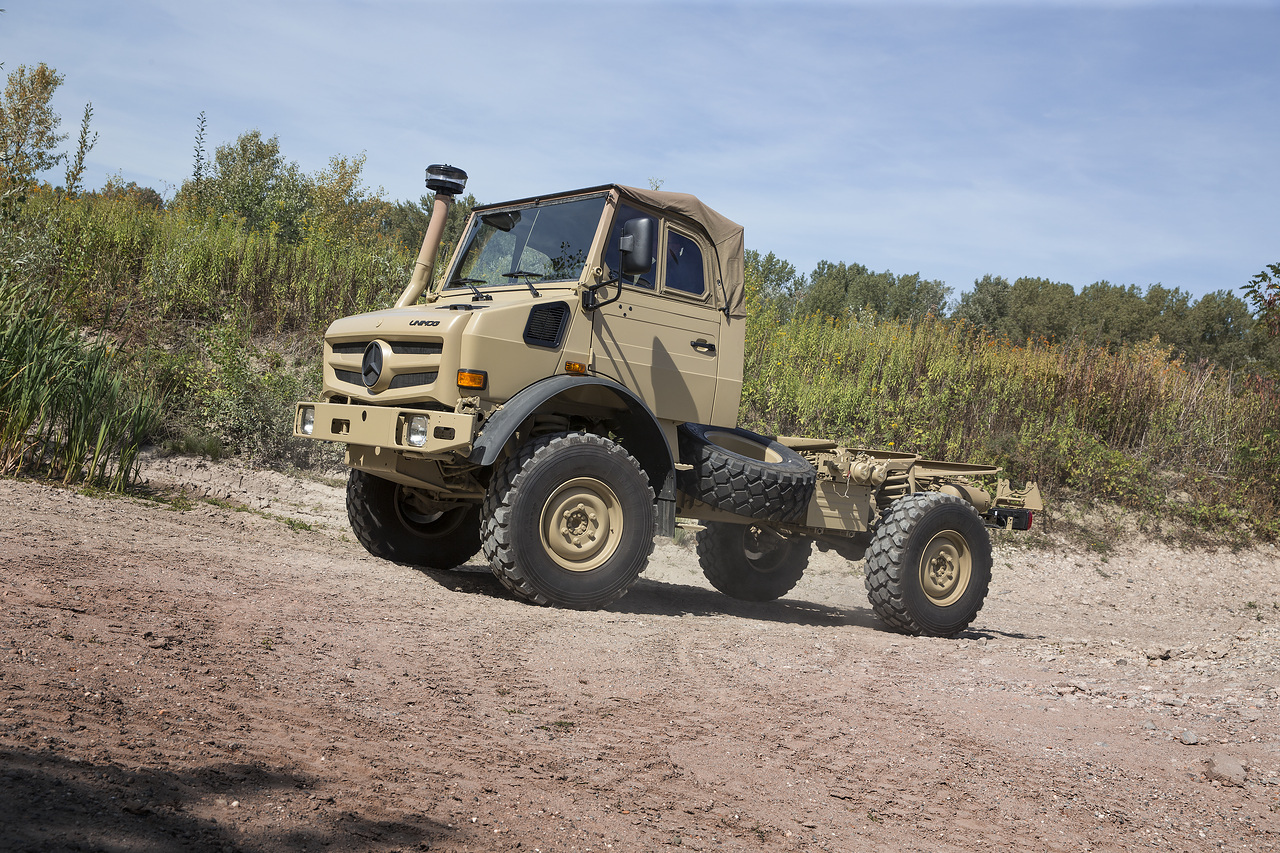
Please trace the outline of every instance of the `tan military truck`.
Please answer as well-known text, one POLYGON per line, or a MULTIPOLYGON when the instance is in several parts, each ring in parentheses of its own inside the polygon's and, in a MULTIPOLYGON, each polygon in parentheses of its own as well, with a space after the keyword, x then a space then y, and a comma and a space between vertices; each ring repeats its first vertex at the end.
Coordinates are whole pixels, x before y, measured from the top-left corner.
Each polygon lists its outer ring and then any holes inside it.
POLYGON ((1000 479, 993 495, 978 484, 1000 469, 923 460, 915 455, 844 447, 822 438, 768 438, 737 427, 743 371, 745 327, 742 228, 689 195, 609 185, 477 207, 436 285, 428 290, 448 206, 465 185, 464 171, 435 165, 426 171, 436 204, 412 279, 394 308, 336 320, 325 333, 323 400, 297 404, 294 435, 346 444, 348 515, 357 539, 376 557, 438 569, 459 566, 480 551, 504 586, 526 601, 583 609, 604 607, 623 595, 646 566, 656 534, 672 536, 678 523, 696 530, 699 563, 715 588, 737 598, 761 601, 782 597, 799 581, 814 545, 865 562, 865 580, 874 612, 899 631, 949 636, 969 626, 983 604, 991 573, 990 528, 1026 530, 1041 502, 1035 486, 1016 492, 1000 479))

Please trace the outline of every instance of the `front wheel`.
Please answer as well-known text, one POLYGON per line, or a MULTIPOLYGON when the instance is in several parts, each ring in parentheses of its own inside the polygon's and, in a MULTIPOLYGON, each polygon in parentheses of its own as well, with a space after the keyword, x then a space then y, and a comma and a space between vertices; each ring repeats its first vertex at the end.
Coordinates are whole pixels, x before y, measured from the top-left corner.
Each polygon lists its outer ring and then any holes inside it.
POLYGON ((647 476, 623 447, 606 438, 590 433, 557 433, 527 443, 496 469, 483 509, 483 550, 493 572, 510 591, 531 602, 580 609, 600 609, 621 597, 644 570, 655 542, 655 498, 647 476))
POLYGON ((733 598, 750 601, 771 601, 788 593, 800 580, 807 566, 812 542, 804 537, 787 535, 766 527, 747 524, 707 522, 705 530, 698 532, 697 551, 702 569, 709 582, 719 591, 733 598))
POLYGON ((438 569, 449 569, 464 563, 480 550, 480 504, 444 504, 430 500, 423 493, 358 469, 351 469, 346 494, 346 505, 352 529, 357 539, 372 555, 392 561, 438 569))
POLYGON ((865 583, 872 608, 878 616, 896 628, 914 635, 955 636, 973 621, 983 605, 991 580, 992 560, 990 536, 973 507, 961 498, 935 492, 921 492, 904 497, 893 503, 877 527, 866 556, 865 583))

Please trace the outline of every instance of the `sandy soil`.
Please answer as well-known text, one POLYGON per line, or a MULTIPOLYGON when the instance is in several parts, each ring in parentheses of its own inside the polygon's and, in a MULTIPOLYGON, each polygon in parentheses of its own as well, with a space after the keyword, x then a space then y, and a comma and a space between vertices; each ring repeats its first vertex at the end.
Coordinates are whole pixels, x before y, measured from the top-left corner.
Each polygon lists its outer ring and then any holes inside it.
POLYGON ((0 850, 486 851, 721 850, 1272 850, 1280 840, 1280 567, 1275 549, 1183 552, 1137 541, 1103 556, 1065 547, 1031 550, 1000 540, 991 595, 973 630, 955 640, 914 639, 886 631, 868 610, 858 567, 819 553, 792 596, 770 604, 738 603, 709 589, 690 550, 662 541, 644 580, 609 611, 578 614, 513 601, 479 564, 454 572, 423 571, 370 558, 349 536, 338 485, 194 460, 160 460, 146 469, 153 483, 185 484, 197 499, 189 504, 98 497, 26 482, 0 480, 0 850))

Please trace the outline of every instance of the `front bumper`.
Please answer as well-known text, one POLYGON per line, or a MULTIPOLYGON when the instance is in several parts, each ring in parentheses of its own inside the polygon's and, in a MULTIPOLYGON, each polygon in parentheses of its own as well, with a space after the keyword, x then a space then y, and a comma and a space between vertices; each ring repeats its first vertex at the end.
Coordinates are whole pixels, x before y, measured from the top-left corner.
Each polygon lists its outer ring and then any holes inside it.
POLYGON ((471 450, 476 427, 477 415, 346 403, 300 402, 296 406, 293 433, 295 437, 376 447, 384 447, 406 452, 435 456, 443 455, 468 456, 471 450))

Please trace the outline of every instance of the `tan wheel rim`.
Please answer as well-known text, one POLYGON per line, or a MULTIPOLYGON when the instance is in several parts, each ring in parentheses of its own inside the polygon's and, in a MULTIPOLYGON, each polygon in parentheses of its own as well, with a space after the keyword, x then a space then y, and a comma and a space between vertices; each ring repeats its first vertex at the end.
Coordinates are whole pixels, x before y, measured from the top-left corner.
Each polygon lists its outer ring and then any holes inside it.
POLYGON ((783 461, 781 454, 769 446, 746 438, 734 433, 715 430, 710 430, 705 433, 707 440, 716 446, 742 457, 772 464, 777 464, 783 461))
POLYGON ((576 572, 590 571, 604 564, 616 551, 623 531, 623 516, 620 502, 611 488, 597 479, 584 477, 569 481, 560 486, 544 504, 540 525, 540 532, 546 553, 561 567, 576 572))
POLYGON ((972 557, 964 537, 954 531, 943 531, 933 537, 923 551, 919 566, 920 584, 929 601, 936 606, 943 607, 953 604, 963 596, 969 586, 972 575, 972 557))

